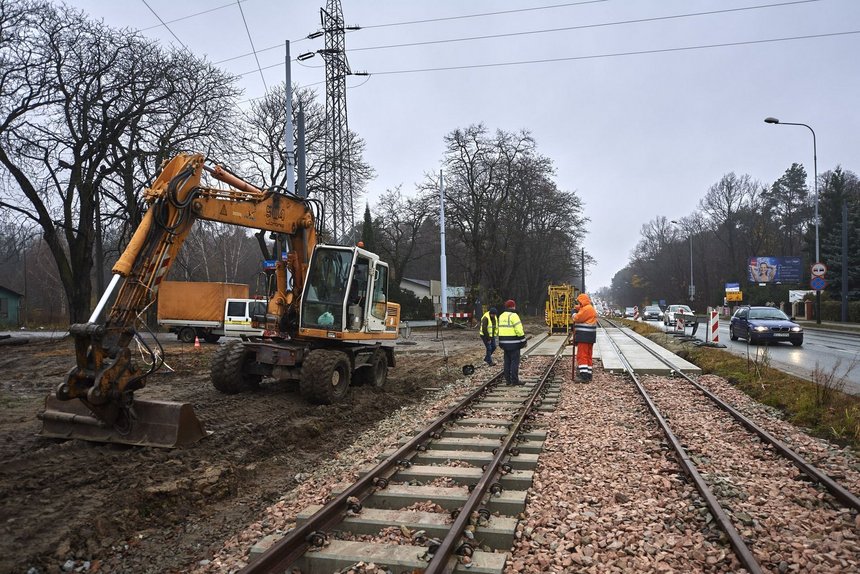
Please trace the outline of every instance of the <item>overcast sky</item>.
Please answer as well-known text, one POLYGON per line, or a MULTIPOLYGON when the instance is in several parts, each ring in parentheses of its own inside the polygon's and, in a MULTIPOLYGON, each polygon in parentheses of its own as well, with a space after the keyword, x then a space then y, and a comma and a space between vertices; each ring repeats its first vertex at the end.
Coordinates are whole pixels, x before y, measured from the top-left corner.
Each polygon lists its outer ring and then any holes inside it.
MULTIPOLYGON (((625 265, 643 224, 660 215, 676 219, 692 213, 709 186, 730 170, 770 184, 794 162, 803 163, 812 177, 812 136, 806 128, 763 124, 767 116, 811 125, 817 136, 819 173, 838 165, 860 173, 860 0, 617 0, 565 2, 558 0, 342 0, 345 22, 364 28, 347 34, 346 45, 352 70, 371 72, 370 78, 352 77, 347 80, 349 124, 367 143, 366 158, 378 174, 369 187, 371 203, 380 192, 400 184, 410 193, 427 172, 438 171, 446 132, 481 121, 492 130, 530 130, 541 153, 554 160, 559 188, 578 191, 590 221, 584 247, 598 260, 587 276, 588 291, 604 285, 625 265), (772 42, 763 40, 822 35, 830 36, 772 42), (724 13, 668 18, 672 16, 735 9, 724 13), (551 62, 490 66, 485 65, 555 59, 551 62), (486 67, 433 71, 427 69, 482 65, 486 67), (464 41, 451 40, 490 35, 502 37, 464 41), (742 45, 679 50, 685 48, 738 43, 742 45), (574 27, 581 28, 524 34, 528 32, 574 27)), ((292 56, 324 47, 323 39, 303 39, 320 27, 319 10, 325 0, 245 0, 240 4, 263 70, 261 79, 238 4, 224 0, 72 0, 68 3, 113 26, 134 28, 166 44, 182 45, 233 73, 246 73, 240 81, 247 99, 258 97, 284 78, 284 39, 292 41, 292 56)), ((294 84, 315 86, 323 99, 324 70, 319 56, 292 66, 294 84)))

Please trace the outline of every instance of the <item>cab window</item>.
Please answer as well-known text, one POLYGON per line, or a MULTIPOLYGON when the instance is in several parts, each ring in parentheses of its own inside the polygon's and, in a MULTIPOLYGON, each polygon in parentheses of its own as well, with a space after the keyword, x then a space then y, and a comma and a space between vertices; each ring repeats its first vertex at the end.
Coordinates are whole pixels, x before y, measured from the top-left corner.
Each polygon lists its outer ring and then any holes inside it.
POLYGON ((230 301, 227 305, 227 315, 231 317, 246 317, 246 307, 247 303, 240 301, 230 301))
POLYGON ((387 282, 388 268, 379 264, 376 269, 376 275, 373 292, 372 306, 371 313, 376 318, 384 320, 386 316, 387 306, 387 282))

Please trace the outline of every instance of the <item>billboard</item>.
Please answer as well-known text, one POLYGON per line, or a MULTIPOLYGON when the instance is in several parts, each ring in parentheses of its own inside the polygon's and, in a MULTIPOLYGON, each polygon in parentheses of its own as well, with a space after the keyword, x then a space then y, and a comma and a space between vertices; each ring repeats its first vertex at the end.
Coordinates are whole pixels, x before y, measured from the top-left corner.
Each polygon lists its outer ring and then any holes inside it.
POLYGON ((802 277, 800 257, 751 257, 748 261, 748 277, 749 281, 757 283, 800 283, 802 277))

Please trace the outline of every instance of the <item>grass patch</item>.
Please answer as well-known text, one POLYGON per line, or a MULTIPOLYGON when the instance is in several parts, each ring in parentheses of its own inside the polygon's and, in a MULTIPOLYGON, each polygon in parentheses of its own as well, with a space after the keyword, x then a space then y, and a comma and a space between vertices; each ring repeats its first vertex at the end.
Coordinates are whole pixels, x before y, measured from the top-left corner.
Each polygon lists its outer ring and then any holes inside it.
MULTIPOLYGON (((838 364, 832 369, 827 371, 817 368, 811 372, 811 381, 785 373, 770 366, 768 346, 751 347, 750 358, 735 355, 725 350, 685 345, 684 358, 702 369, 703 374, 715 374, 726 379, 749 396, 766 405, 779 409, 792 424, 806 428, 812 435, 855 448, 860 447, 860 397, 842 393, 848 372, 858 367, 857 361, 847 364, 838 364)), ((626 326, 643 335, 662 332, 658 328, 639 322, 625 322, 626 326)))

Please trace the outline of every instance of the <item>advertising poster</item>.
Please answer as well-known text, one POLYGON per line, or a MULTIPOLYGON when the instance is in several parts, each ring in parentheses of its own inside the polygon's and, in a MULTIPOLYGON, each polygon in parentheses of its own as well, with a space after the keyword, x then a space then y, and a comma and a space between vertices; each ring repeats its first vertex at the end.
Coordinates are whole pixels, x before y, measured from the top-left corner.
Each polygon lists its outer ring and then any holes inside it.
POLYGON ((749 281, 757 283, 800 283, 802 277, 800 257, 753 257, 748 259, 748 277, 749 281))

